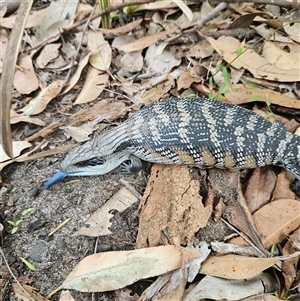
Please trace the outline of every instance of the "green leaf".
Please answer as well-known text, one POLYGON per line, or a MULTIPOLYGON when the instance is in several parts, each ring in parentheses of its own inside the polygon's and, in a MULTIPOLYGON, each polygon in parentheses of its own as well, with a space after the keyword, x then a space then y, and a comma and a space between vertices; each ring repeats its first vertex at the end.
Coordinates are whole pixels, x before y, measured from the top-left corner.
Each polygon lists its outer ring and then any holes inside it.
POLYGON ((18 230, 18 227, 14 227, 11 231, 11 234, 15 234, 18 230))
POLYGON ((239 56, 244 52, 244 48, 245 47, 241 46, 237 49, 236 54, 238 56, 239 56))
POLYGON ((223 83, 220 87, 218 92, 220 93, 218 94, 224 94, 224 92, 227 87, 228 83, 227 82, 223 82, 223 83))
POLYGON ((274 115, 272 112, 268 112, 270 113, 268 113, 264 116, 267 120, 268 119, 274 115))
POLYGON ((7 223, 13 226, 16 226, 16 223, 13 221, 9 221, 11 220, 7 221, 7 223))
POLYGON ((221 65, 222 67, 221 63, 218 63, 216 66, 216 73, 220 71, 221 69, 221 65))
POLYGON ((254 96, 250 97, 248 100, 247 98, 247 102, 261 101, 262 99, 262 97, 260 96, 254 96))
POLYGON ((17 226, 22 222, 21 218, 19 221, 18 219, 15 223, 15 226, 17 226))
POLYGON ((14 227, 13 229, 12 227, 11 234, 15 234, 18 230, 18 227, 14 227))
POLYGON ((31 212, 35 209, 33 208, 29 208, 25 209, 22 213, 22 216, 26 215, 26 214, 31 212))
POLYGON ((266 101, 267 106, 269 107, 272 103, 271 99, 269 98, 271 97, 267 97, 265 103, 266 101))
POLYGON ((227 83, 230 83, 230 76, 228 72, 228 69, 225 67, 223 67, 222 72, 224 78, 227 83))
POLYGON ((36 267, 24 258, 22 257, 20 257, 20 258, 29 269, 33 271, 36 271, 36 267))

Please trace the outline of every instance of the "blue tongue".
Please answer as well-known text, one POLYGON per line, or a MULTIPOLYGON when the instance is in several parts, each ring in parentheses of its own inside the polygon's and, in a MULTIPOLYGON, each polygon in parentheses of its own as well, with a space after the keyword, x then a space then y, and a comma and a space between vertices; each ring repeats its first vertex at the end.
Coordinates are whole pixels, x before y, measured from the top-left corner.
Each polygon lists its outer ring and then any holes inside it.
POLYGON ((47 189, 55 183, 63 179, 67 176, 68 176, 68 174, 59 170, 58 172, 51 177, 48 181, 44 183, 44 189, 47 189))

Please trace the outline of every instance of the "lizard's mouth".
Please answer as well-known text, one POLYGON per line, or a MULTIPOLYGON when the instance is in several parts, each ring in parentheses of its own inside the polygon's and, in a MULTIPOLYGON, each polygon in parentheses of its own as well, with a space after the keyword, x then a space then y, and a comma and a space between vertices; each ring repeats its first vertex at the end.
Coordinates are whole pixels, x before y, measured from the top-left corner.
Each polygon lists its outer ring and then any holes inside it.
POLYGON ((94 166, 103 165, 106 161, 107 160, 103 158, 105 157, 94 157, 92 158, 87 160, 81 161, 76 163, 75 166, 82 167, 90 166, 94 166))

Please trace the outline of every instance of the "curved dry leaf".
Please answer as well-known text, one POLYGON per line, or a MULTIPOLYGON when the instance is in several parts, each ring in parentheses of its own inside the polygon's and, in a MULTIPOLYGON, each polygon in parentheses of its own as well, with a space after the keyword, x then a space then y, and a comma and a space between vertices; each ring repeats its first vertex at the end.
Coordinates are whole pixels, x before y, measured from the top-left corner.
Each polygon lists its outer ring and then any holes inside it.
POLYGON ((30 56, 26 55, 18 60, 17 64, 19 68, 16 69, 14 76, 13 84, 17 91, 22 94, 28 94, 38 89, 39 87, 39 83, 33 67, 32 60, 30 56))
POLYGON ((69 82, 64 88, 61 93, 62 94, 64 94, 70 91, 75 85, 78 81, 80 77, 82 71, 87 64, 89 60, 89 58, 91 54, 91 52, 88 52, 80 62, 74 74, 69 82))
MULTIPOLYGON (((36 11, 33 11, 28 17, 25 24, 25 28, 30 28, 38 26, 41 22, 45 15, 48 9, 48 6, 47 8, 36 11)), ((0 23, 2 27, 9 28, 11 29, 15 25, 16 15, 11 15, 8 17, 4 18, 0 18, 0 23)))
POLYGON ((170 245, 140 249, 129 251, 115 251, 95 254, 85 257, 73 270, 58 289, 75 289, 84 292, 99 292, 115 290, 131 284, 138 280, 157 276, 176 269, 202 255, 200 250, 170 245))
POLYGON ((41 90, 39 94, 34 98, 32 99, 28 105, 21 110, 23 115, 34 115, 39 113, 43 111, 46 107, 49 102, 54 98, 59 95, 64 83, 65 82, 61 80, 57 80, 45 88, 41 90))
POLYGON ((110 235, 113 233, 109 229, 112 224, 110 220, 113 216, 112 212, 115 210, 122 212, 133 204, 137 202, 138 200, 131 192, 124 187, 122 187, 119 191, 112 196, 108 201, 91 215, 89 219, 85 222, 85 226, 80 229, 71 236, 75 236, 84 235, 94 237, 106 235, 110 235))
POLYGON ((40 53, 37 59, 36 58, 36 63, 37 67, 41 68, 45 68, 47 65, 49 63, 58 57, 59 57, 59 48, 61 47, 61 43, 52 43, 45 46, 40 53))
POLYGON ((299 36, 300 30, 300 23, 295 21, 296 22, 283 22, 283 26, 282 27, 289 36, 289 38, 299 43, 300 43, 300 34, 299 36))
POLYGON ((286 236, 296 229, 300 226, 300 205, 299 201, 294 200, 290 199, 279 199, 281 200, 274 201, 266 205, 253 214, 253 218, 257 231, 261 238, 263 244, 266 249, 270 248, 274 244, 278 243, 284 240, 286 236))
POLYGON ((156 43, 158 39, 161 39, 173 33, 177 30, 177 27, 164 31, 148 36, 143 37, 131 43, 125 45, 113 46, 116 48, 120 51, 128 52, 144 50, 143 49, 150 46, 151 45, 156 43))
MULTIPOLYGON (((32 146, 32 144, 26 141, 14 141, 12 142, 13 148, 13 154, 14 158, 19 156, 22 151, 23 150, 32 146)), ((1 143, 0 146, 0 162, 3 162, 10 159, 3 150, 2 147, 1 143)))
POLYGON ((230 103, 235 104, 240 104, 247 103, 249 99, 255 97, 256 101, 260 101, 264 102, 270 100, 272 104, 280 105, 281 106, 296 109, 300 109, 300 104, 299 100, 289 97, 278 92, 267 89, 261 89, 256 87, 254 88, 248 88, 241 84, 232 85, 232 91, 225 94, 230 103))
POLYGON ((106 29, 102 28, 100 29, 103 34, 106 35, 112 34, 113 35, 120 35, 125 34, 137 28, 143 21, 142 17, 141 19, 136 20, 132 22, 131 22, 119 27, 111 29, 106 29))
POLYGON ((94 100, 101 94, 104 89, 109 78, 109 74, 107 72, 98 70, 91 66, 89 66, 84 85, 82 89, 75 102, 75 104, 81 104, 90 102, 94 100))
POLYGON ((278 47, 273 43, 267 41, 264 45, 263 50, 263 56, 267 59, 270 64, 274 65, 278 68, 282 70, 289 70, 294 69, 297 65, 299 69, 300 67, 300 58, 299 53, 295 54, 284 51, 278 47))
POLYGON ((35 124, 41 126, 45 126, 46 124, 46 123, 38 118, 34 118, 29 116, 23 115, 21 115, 16 112, 12 110, 10 112, 10 122, 11 124, 15 124, 19 122, 25 122, 35 124))
POLYGON ((280 260, 277 258, 258 258, 229 254, 230 255, 218 256, 209 256, 206 261, 202 263, 199 273, 229 279, 247 279, 253 277, 257 275, 273 265, 280 260))
POLYGON ((211 44, 214 48, 223 58, 227 62, 232 66, 238 69, 244 68, 251 72, 255 78, 261 78, 269 80, 285 82, 289 82, 300 81, 300 77, 299 66, 296 66, 292 69, 286 70, 280 69, 274 65, 270 64, 266 59, 262 57, 252 50, 248 49, 239 56, 238 57, 237 53, 240 48, 243 49, 242 44, 239 40, 232 37, 226 36, 222 36, 216 40, 207 36, 206 38, 211 44))
POLYGON ((112 53, 110 45, 106 42, 102 44, 97 48, 97 50, 98 52, 91 55, 89 59, 89 63, 95 68, 102 71, 107 71, 111 65, 112 53))
POLYGON ((240 301, 249 296, 256 295, 260 293, 272 293, 275 291, 277 284, 274 277, 270 274, 266 273, 261 273, 261 274, 251 279, 246 280, 232 280, 209 276, 204 277, 199 283, 188 292, 184 300, 184 301, 213 300, 221 300, 240 301))

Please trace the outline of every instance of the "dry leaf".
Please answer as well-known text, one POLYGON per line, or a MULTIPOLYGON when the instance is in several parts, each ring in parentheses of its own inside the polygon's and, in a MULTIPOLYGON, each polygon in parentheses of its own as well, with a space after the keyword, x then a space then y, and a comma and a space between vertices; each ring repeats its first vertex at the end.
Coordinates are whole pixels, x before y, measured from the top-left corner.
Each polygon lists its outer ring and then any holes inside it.
POLYGON ((199 194, 200 185, 198 180, 193 180, 187 166, 181 166, 159 165, 155 164, 152 168, 151 175, 141 203, 141 209, 139 231, 137 239, 137 244, 138 248, 149 246, 153 246, 170 243, 175 244, 186 244, 190 242, 198 230, 206 225, 212 211, 212 206, 203 207, 202 198, 199 194), (168 239, 162 232, 165 228, 168 232, 168 239))
POLYGON ((75 104, 81 104, 90 102, 94 100, 101 94, 104 89, 109 78, 109 74, 107 72, 98 70, 91 66, 89 66, 87 74, 84 85, 81 90, 75 102, 75 104))
POLYGON ((248 49, 239 56, 236 54, 242 45, 240 41, 232 37, 227 36, 223 36, 216 40, 210 37, 206 37, 207 39, 218 53, 222 56, 224 60, 237 69, 244 68, 251 72, 255 78, 262 78, 266 80, 270 80, 284 82, 289 82, 300 81, 300 77, 299 66, 294 66, 294 69, 285 70, 277 68, 276 66, 271 64, 264 58, 258 55, 257 53, 250 49, 248 49))
POLYGON ((73 234, 73 236, 85 235, 94 237, 113 234, 108 228, 112 225, 111 224, 110 219, 113 217, 112 210, 117 210, 118 212, 122 212, 133 204, 137 202, 138 200, 131 192, 124 187, 122 187, 119 191, 112 196, 104 205, 93 213, 89 219, 85 222, 85 226, 73 234))
POLYGON ((278 175, 276 185, 274 190, 272 199, 273 201, 281 199, 295 199, 295 194, 290 188, 290 183, 286 177, 286 172, 285 170, 281 170, 283 171, 278 175))
MULTIPOLYGON (((141 249, 130 251, 117 251, 94 254, 86 257, 76 266, 63 283, 56 291, 60 289, 75 289, 84 292, 99 292, 115 290, 125 287, 139 280, 157 276, 184 266, 187 263, 201 255, 201 251, 196 249, 184 248, 177 246, 168 245, 164 246, 141 249)), ((50 294, 51 296, 55 291, 50 294)))
POLYGON ((251 98, 255 97, 256 101, 260 101, 265 102, 269 99, 273 105, 274 104, 294 109, 300 109, 300 105, 299 100, 289 97, 281 93, 264 88, 265 89, 256 88, 258 87, 252 88, 248 88, 240 84, 232 85, 232 91, 226 93, 226 97, 230 103, 235 104, 240 104, 247 103, 251 98))
POLYGON ((270 274, 265 273, 261 273, 261 274, 252 279, 244 280, 233 280, 223 279, 215 277, 209 276, 204 277, 190 292, 188 292, 184 300, 185 301, 208 300, 222 300, 239 301, 249 296, 256 295, 262 293, 273 293, 277 287, 275 278, 270 274))
POLYGON ((19 284, 20 283, 12 283, 12 288, 18 300, 23 300, 28 301, 32 300, 39 301, 48 301, 50 300, 42 296, 38 293, 36 291, 34 288, 28 285, 24 284, 20 285, 22 286, 22 289, 19 284))
POLYGON ((274 201, 268 204, 261 208, 253 214, 253 219, 257 230, 260 236, 262 241, 265 248, 268 249, 274 244, 282 242, 285 238, 289 234, 300 226, 300 205, 299 201, 288 199, 279 199, 281 200, 274 201))
MULTIPOLYGON (((65 27, 73 23, 76 11, 78 0, 75 0, 67 2, 61 2, 51 1, 49 6, 40 25, 36 29, 35 37, 37 40, 39 42, 47 38, 61 33, 61 28, 65 27)), ((58 39, 59 35, 51 40, 51 42, 58 39)))
POLYGON ((84 68, 87 64, 89 60, 90 54, 91 56, 91 52, 88 52, 81 60, 77 67, 77 68, 74 74, 69 82, 64 88, 61 93, 62 94, 64 94, 70 91, 75 85, 78 81, 81 75, 81 73, 84 68))
MULTIPOLYGON (((8 41, 8 33, 4 29, 1 31, 0 38, 0 43, 1 47, 0 56, 0 75, 2 72, 2 67, 6 51, 6 49, 8 41)), ((0 23, 2 26, 1 21, 1 17, 0 19, 0 23)))
POLYGON ((75 301, 75 300, 72 296, 69 290, 65 290, 61 292, 60 296, 59 301, 75 301))
POLYGON ((300 58, 299 54, 288 53, 278 47, 273 43, 267 41, 264 45, 263 50, 263 56, 267 59, 269 63, 273 65, 273 64, 278 68, 282 70, 289 70, 293 69, 298 66, 300 66, 300 58))
POLYGON ((59 56, 59 49, 61 46, 61 44, 59 43, 53 43, 45 46, 40 53, 36 60, 37 67, 41 68, 45 68, 49 62, 53 61, 55 59, 59 56))
POLYGON ((50 124, 32 135, 24 140, 28 141, 32 141, 38 138, 43 137, 43 138, 51 134, 59 127, 63 125, 63 123, 52 123, 50 124))
POLYGON ((30 103, 21 110, 23 115, 35 115, 43 111, 46 107, 49 102, 54 98, 59 95, 64 83, 62 80, 58 80, 53 82, 49 85, 41 90, 39 94, 34 98, 30 101, 30 103))
MULTIPOLYGON (((23 150, 32 146, 32 144, 26 141, 13 141, 13 152, 14 158, 18 157, 22 151, 23 150)), ((2 148, 2 146, 0 143, 0 162, 3 162, 10 159, 5 153, 2 148)))
MULTIPOLYGON (((34 11, 31 12, 26 21, 25 28, 30 28, 38 26, 41 22, 45 15, 48 9, 48 7, 40 10, 34 11)), ((14 24, 15 26, 16 15, 10 15, 9 17, 1 18, 0 16, 0 23, 2 27, 9 28, 13 28, 14 24)))
POLYGON ((270 167, 262 167, 260 168, 256 168, 247 182, 246 189, 244 193, 250 212, 253 213, 266 204, 271 200, 271 197, 275 187, 277 178, 273 171, 272 171, 270 167))
POLYGON ((172 28, 174 29, 171 29, 164 31, 148 36, 143 37, 131 43, 124 45, 116 46, 118 45, 113 46, 116 48, 120 51, 128 52, 139 51, 152 45, 156 43, 158 39, 161 39, 173 33, 178 29, 176 28, 172 28))
POLYGON ((39 83, 33 67, 32 61, 29 55, 26 55, 19 59, 17 63, 18 67, 15 72, 13 83, 14 86, 20 94, 29 94, 34 91, 38 89, 39 85, 39 83))
POLYGON ((113 102, 111 99, 104 99, 91 106, 84 110, 81 110, 74 114, 70 118, 70 125, 75 126, 84 122, 88 121, 92 121, 93 124, 99 123, 105 120, 109 122, 113 121, 119 118, 123 118, 129 109, 126 107, 124 102, 116 101, 113 102))
POLYGON ((20 122, 26 122, 34 124, 41 126, 45 126, 46 124, 45 122, 37 118, 34 118, 29 116, 21 115, 16 112, 12 110, 10 112, 10 123, 13 124, 20 122))
POLYGON ((248 279, 258 275, 263 271, 272 266, 280 260, 274 257, 272 258, 261 258, 249 257, 238 255, 229 254, 222 256, 209 256, 205 262, 203 262, 199 272, 203 274, 229 279, 248 279))

